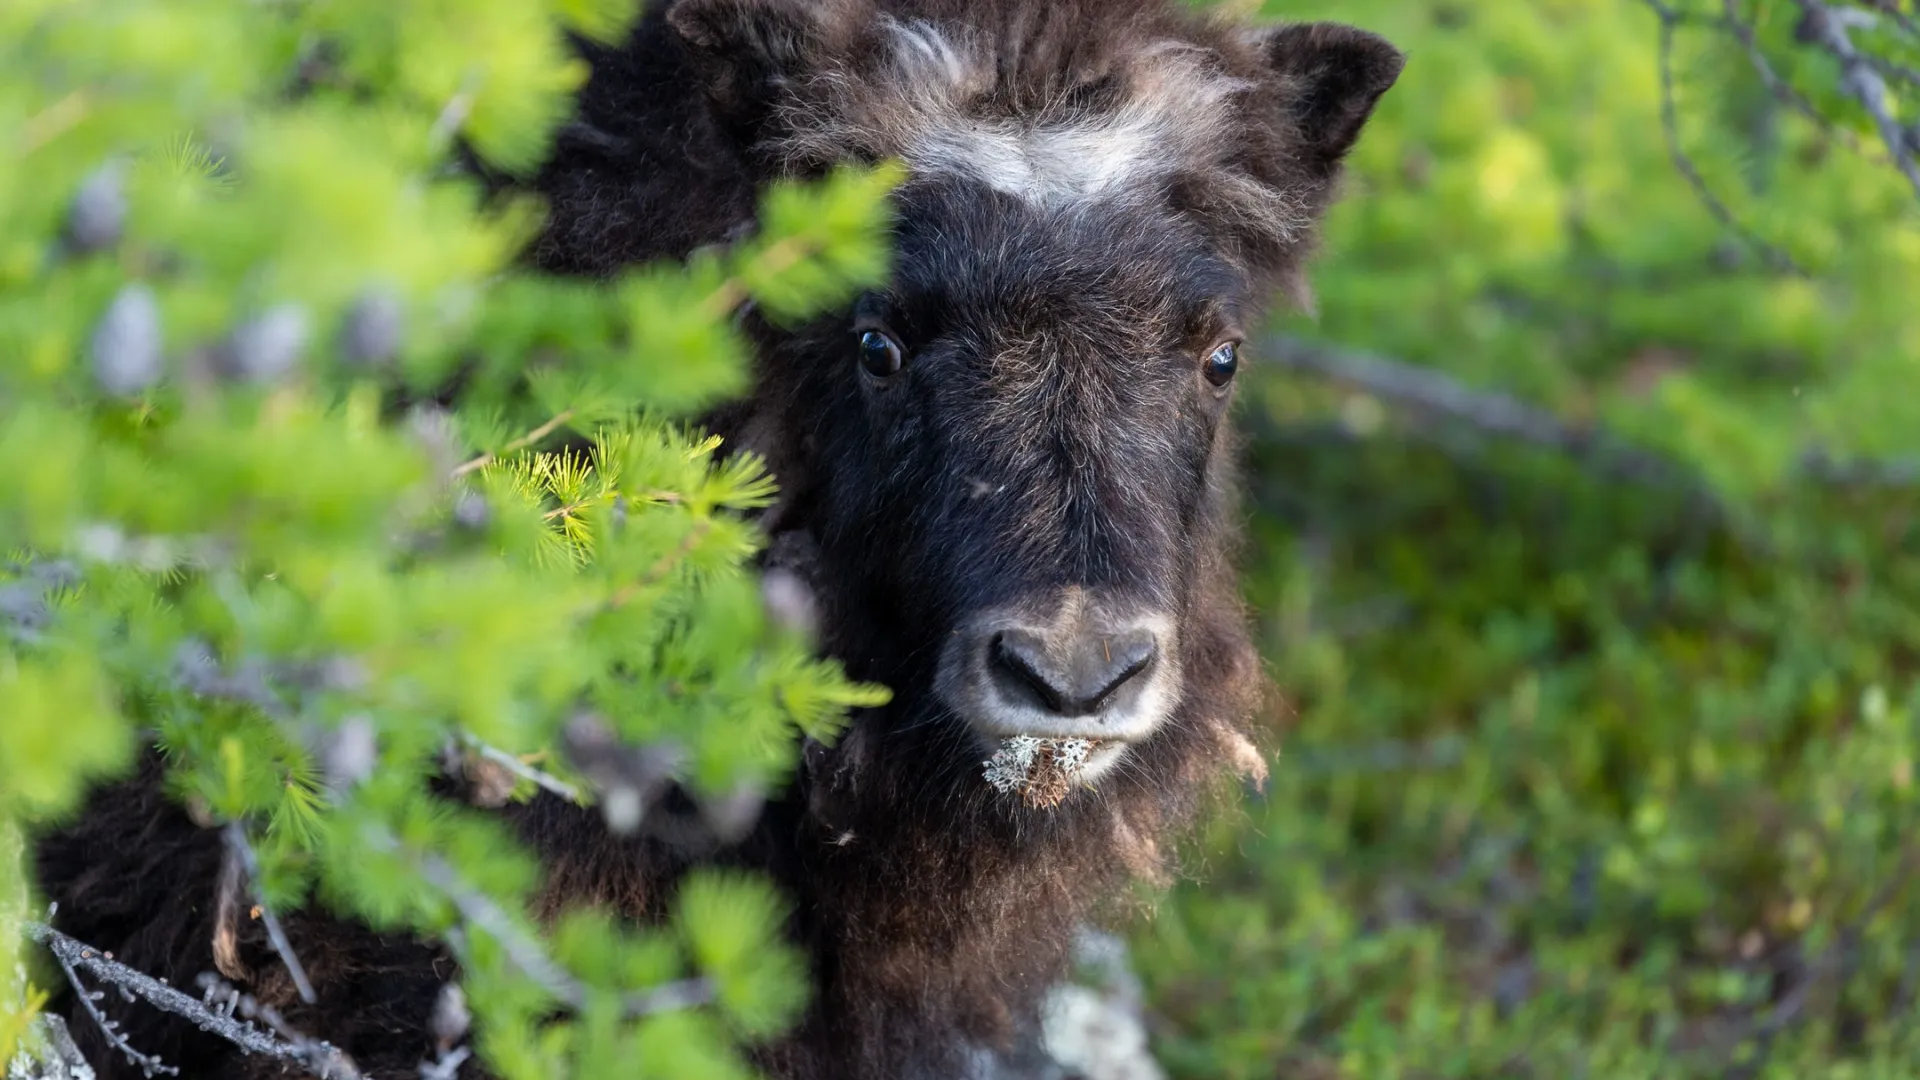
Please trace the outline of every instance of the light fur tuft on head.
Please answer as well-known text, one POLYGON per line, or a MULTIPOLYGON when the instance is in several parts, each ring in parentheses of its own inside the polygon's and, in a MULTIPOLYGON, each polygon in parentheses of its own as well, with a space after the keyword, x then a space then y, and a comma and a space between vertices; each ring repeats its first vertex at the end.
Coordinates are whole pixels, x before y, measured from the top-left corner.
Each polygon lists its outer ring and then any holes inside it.
POLYGON ((1157 200, 1176 175, 1204 176, 1211 188, 1210 211, 1281 242, 1292 241, 1310 226, 1311 208, 1293 192, 1231 165, 1229 158, 1240 147, 1241 99, 1259 84, 1229 72, 1219 52, 1189 41, 1148 40, 1114 59, 1113 70, 1080 86, 1068 86, 1029 109, 996 107, 1015 91, 997 58, 1013 47, 979 30, 883 16, 879 22, 884 58, 857 71, 839 63, 808 75, 776 107, 780 131, 774 151, 793 170, 838 160, 899 157, 918 178, 966 178, 1043 208, 1068 210, 1093 201, 1157 200))

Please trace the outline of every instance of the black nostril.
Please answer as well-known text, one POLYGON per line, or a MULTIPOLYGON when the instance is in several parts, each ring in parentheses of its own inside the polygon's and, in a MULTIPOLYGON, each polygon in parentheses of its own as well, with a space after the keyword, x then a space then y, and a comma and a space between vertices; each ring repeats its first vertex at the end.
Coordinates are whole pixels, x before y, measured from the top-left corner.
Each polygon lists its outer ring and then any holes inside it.
POLYGON ((1044 664, 1044 652, 1035 636, 1019 631, 996 634, 991 642, 991 654, 994 664, 1013 676, 1018 682, 1031 690, 1050 711, 1067 712, 1067 702, 1059 687, 1041 669, 1044 664))
POLYGON ((1067 716, 1084 716, 1104 711, 1123 688, 1151 667, 1157 655, 1157 640, 1147 630, 1050 640, 1030 631, 1015 629, 995 634, 989 644, 989 662, 993 675, 1011 690, 1024 691, 1048 711, 1067 716))
POLYGON ((1108 673, 1107 681, 1093 696, 1092 707, 1099 710, 1125 684, 1147 670, 1154 660, 1157 649, 1152 637, 1143 636, 1129 640, 1123 640, 1117 648, 1113 639, 1103 639, 1101 646, 1105 669, 1108 673))

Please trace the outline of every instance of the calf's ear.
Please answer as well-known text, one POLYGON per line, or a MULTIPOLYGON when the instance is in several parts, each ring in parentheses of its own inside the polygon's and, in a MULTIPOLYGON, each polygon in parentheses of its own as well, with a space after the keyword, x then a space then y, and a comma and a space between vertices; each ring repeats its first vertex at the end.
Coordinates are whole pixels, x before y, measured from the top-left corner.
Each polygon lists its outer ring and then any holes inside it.
POLYGON ((1347 155, 1382 95, 1396 83, 1407 58, 1398 48, 1376 34, 1341 23, 1320 22, 1269 27, 1258 31, 1258 47, 1279 80, 1299 138, 1299 149, 1305 162, 1321 172, 1332 172, 1347 155))
POLYGON ((828 65, 851 46, 861 27, 871 22, 871 0, 676 0, 666 11, 666 21, 679 36, 719 118, 731 127, 754 129, 765 120, 782 87, 828 65))

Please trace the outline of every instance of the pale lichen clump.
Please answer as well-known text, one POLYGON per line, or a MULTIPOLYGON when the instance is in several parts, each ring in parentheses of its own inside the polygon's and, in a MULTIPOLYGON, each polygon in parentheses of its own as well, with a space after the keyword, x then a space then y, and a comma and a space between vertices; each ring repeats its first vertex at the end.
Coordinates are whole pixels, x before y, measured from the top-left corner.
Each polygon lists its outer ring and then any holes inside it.
POLYGON ((1064 801, 1082 772, 1089 756, 1099 744, 1098 740, 1041 738, 1030 736, 1016 736, 1004 740, 992 758, 984 763, 986 781, 1001 793, 1019 793, 1028 805, 1037 808, 1052 808, 1064 801))

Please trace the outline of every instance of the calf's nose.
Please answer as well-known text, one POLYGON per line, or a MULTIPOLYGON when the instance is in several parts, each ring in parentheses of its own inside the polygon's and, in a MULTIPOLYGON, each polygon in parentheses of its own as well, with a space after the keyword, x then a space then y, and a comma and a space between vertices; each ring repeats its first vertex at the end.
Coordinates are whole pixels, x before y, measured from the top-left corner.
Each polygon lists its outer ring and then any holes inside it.
POLYGON ((1153 666, 1158 656, 1158 637, 1148 629, 1138 627, 1111 633, 1077 631, 1059 632, 1030 628, 1008 628, 994 634, 988 644, 987 669, 1002 693, 1016 700, 1023 699, 1061 718, 1094 716, 1117 706, 1153 666))

